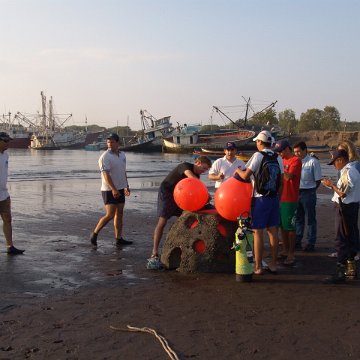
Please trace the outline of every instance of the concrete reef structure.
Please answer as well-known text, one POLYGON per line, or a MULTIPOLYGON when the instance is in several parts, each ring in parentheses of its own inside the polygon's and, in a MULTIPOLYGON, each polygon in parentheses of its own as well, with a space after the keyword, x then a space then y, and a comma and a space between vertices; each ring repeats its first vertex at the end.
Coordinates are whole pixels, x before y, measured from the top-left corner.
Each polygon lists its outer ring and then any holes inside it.
POLYGON ((228 221, 219 216, 215 209, 196 212, 191 212, 185 211, 172 226, 167 236, 162 249, 161 262, 169 269, 175 269, 181 272, 210 272, 235 273, 235 252, 232 248, 236 230, 238 226, 237 221, 228 221))

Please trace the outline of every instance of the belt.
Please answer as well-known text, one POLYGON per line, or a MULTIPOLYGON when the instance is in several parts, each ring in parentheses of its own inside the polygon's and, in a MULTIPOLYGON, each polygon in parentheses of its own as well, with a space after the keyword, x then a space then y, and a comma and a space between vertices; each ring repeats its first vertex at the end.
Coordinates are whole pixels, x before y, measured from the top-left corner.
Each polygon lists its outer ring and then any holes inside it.
POLYGON ((300 189, 300 192, 311 191, 312 190, 316 190, 316 188, 310 188, 308 189, 300 189))

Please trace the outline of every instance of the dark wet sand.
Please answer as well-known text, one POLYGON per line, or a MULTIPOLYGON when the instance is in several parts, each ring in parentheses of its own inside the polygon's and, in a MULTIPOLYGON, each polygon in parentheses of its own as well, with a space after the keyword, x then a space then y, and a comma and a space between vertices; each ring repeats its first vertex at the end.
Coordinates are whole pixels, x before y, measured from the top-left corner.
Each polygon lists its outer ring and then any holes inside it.
POLYGON ((151 235, 156 219, 154 214, 133 210, 125 212, 125 234, 134 241, 134 246, 116 251, 112 238, 112 228, 109 224, 99 237, 99 249, 93 252, 88 243, 88 236, 100 213, 90 212, 75 215, 65 212, 50 214, 45 224, 30 218, 16 225, 17 246, 26 246, 26 255, 10 258, 4 252, 0 252, 0 359, 168 359, 167 355, 154 337, 148 334, 113 331, 110 326, 125 328, 127 324, 138 327, 152 327, 166 338, 181 359, 360 359, 360 281, 354 281, 345 285, 323 285, 320 281, 334 270, 335 260, 326 256, 331 252, 334 235, 333 224, 333 209, 328 199, 318 203, 318 240, 317 251, 311 254, 297 253, 297 266, 291 270, 280 266, 278 275, 268 274, 254 278, 252 283, 238 283, 233 274, 182 274, 175 272, 154 272, 145 270, 145 262, 151 248, 151 235))

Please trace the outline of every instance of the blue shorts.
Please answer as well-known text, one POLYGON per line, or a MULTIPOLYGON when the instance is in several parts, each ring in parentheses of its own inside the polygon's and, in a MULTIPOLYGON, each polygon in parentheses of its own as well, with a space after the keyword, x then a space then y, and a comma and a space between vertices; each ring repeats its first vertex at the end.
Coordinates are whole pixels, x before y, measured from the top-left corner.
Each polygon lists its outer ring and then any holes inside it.
POLYGON ((264 229, 270 227, 279 226, 280 220, 280 211, 279 196, 271 197, 266 197, 263 196, 259 197, 254 197, 253 199, 251 212, 252 222, 252 229, 264 229))
POLYGON ((112 191, 101 191, 102 197, 105 205, 110 204, 120 204, 125 203, 125 198, 124 189, 120 189, 122 190, 118 190, 120 194, 119 198, 115 199, 112 194, 112 191))

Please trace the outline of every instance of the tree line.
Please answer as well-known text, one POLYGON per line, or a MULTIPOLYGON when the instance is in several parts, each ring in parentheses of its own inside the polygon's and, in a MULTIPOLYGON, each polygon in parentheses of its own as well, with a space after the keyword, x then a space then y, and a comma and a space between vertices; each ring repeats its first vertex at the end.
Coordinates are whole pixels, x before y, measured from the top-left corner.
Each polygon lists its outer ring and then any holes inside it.
MULTIPOLYGON (((346 119, 342 120, 339 111, 333 106, 326 106, 323 110, 315 108, 309 109, 305 112, 301 113, 300 117, 296 118, 295 112, 291 109, 286 109, 278 113, 273 108, 266 111, 255 114, 245 122, 245 119, 240 119, 231 124, 231 128, 242 127, 258 130, 265 127, 270 129, 272 127, 279 126, 285 134, 296 134, 306 132, 312 130, 343 131, 360 131, 360 122, 347 122, 346 119)), ((209 131, 210 127, 214 128, 213 124, 212 126, 206 126, 205 131, 209 131)), ((219 130, 224 126, 218 126, 219 130)), ((225 127, 229 127, 227 124, 225 127)))

